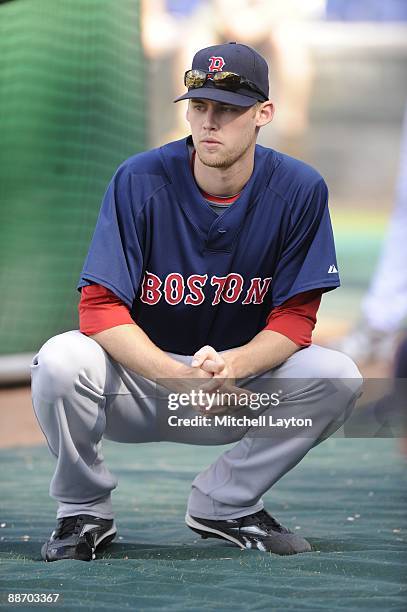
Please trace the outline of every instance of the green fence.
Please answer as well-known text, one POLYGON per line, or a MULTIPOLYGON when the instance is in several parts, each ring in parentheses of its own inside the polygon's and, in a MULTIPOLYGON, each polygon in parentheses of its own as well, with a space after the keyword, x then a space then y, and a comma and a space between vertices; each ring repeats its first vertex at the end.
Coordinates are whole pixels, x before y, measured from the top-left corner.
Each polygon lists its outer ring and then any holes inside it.
POLYGON ((79 295, 75 288, 107 182, 120 162, 145 147, 145 89, 143 79, 143 60, 140 38, 139 2, 134 0, 15 0, 0 4, 0 354, 34 351, 50 336, 77 326, 77 304, 79 295))

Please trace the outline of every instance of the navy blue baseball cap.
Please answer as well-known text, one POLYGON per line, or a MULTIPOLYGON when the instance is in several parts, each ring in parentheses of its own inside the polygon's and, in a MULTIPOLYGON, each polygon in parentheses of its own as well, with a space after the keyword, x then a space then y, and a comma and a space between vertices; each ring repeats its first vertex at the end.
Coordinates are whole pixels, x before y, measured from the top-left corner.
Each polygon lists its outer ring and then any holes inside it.
POLYGON ((202 49, 195 54, 192 64, 192 70, 200 70, 210 74, 221 71, 235 73, 247 80, 250 84, 243 83, 237 88, 229 89, 215 85, 211 79, 207 79, 201 87, 191 88, 183 95, 177 98, 174 102, 186 99, 200 98, 234 105, 250 107, 258 101, 267 101, 269 93, 268 68, 266 60, 254 49, 246 45, 233 42, 212 46, 202 49))

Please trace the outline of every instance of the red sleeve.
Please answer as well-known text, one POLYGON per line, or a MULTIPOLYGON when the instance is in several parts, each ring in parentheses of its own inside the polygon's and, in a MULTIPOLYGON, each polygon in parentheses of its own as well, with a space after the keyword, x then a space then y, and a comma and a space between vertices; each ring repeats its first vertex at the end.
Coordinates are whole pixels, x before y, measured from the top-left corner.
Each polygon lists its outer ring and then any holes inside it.
POLYGON ((82 287, 81 294, 81 298, 78 306, 80 327, 80 331, 86 335, 92 335, 113 327, 126 324, 134 324, 128 308, 114 293, 102 286, 97 284, 82 287))
POLYGON ((266 322, 265 329, 277 332, 285 336, 301 347, 308 347, 311 343, 312 332, 315 326, 317 318, 317 312, 320 305, 322 294, 322 289, 316 289, 296 295, 271 311, 266 322))

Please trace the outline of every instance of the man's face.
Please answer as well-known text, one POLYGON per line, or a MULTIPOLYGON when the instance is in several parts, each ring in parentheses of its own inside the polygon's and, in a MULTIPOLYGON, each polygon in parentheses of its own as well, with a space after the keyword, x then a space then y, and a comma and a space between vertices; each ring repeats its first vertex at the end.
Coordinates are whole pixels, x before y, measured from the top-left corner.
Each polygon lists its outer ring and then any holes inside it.
POLYGON ((257 106, 247 108, 203 99, 189 99, 187 118, 190 124, 192 137, 197 154, 201 162, 207 166, 217 168, 227 168, 243 157, 248 150, 255 145, 257 133, 257 106))

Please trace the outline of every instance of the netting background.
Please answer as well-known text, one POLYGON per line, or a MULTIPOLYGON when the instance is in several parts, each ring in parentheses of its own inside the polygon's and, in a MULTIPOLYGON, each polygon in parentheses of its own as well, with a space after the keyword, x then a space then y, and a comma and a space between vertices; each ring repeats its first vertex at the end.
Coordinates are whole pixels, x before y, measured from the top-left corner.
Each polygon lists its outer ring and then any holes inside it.
POLYGON ((77 326, 77 304, 79 295, 75 288, 93 230, 102 197, 111 176, 121 160, 145 148, 145 95, 138 0, 16 0, 0 4, 0 329, 0 354, 35 351, 48 337, 77 326))

